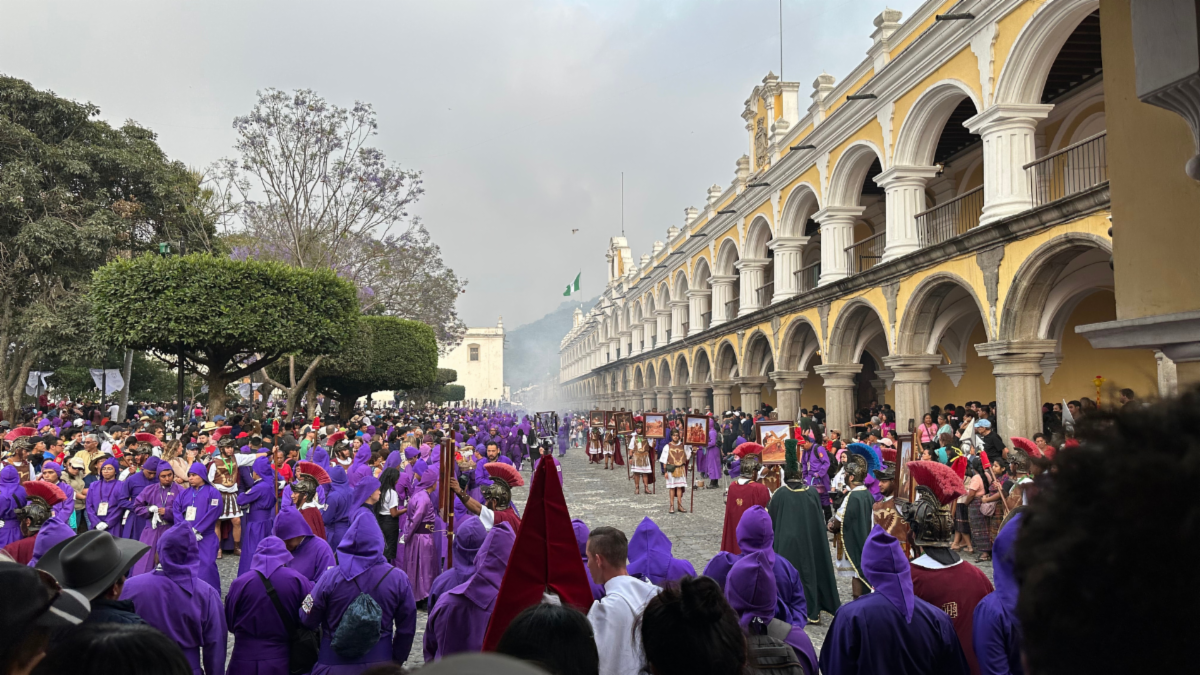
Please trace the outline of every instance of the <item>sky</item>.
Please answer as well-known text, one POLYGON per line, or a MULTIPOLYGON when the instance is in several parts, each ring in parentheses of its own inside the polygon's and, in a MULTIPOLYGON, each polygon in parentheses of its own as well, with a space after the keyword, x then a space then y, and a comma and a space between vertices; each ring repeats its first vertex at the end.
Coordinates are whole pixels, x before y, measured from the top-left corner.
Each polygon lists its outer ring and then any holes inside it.
MULTIPOLYGON (((683 221, 686 206, 703 206, 709 185, 728 186, 749 141, 740 115, 752 89, 770 71, 780 74, 780 0, 428 0, 424 2, 168 1, 125 2, 0 0, 0 72, 71 99, 91 101, 113 125, 131 119, 155 131, 167 155, 199 169, 233 153, 232 119, 251 110, 258 90, 311 88, 336 105, 370 102, 378 114, 379 132, 373 143, 395 164, 422 171, 426 193, 413 208, 442 247, 444 260, 470 283, 457 308, 470 326, 494 326, 500 314, 509 328, 538 319, 564 301, 563 290, 580 272, 582 298, 597 296, 606 283, 605 253, 610 238, 622 234, 621 176, 624 172, 624 230, 636 259, 683 221)), ((800 83, 801 109, 807 108, 814 78, 824 70, 840 79, 867 56, 874 19, 887 5, 908 15, 922 3, 914 0, 783 0, 783 77, 800 83)))

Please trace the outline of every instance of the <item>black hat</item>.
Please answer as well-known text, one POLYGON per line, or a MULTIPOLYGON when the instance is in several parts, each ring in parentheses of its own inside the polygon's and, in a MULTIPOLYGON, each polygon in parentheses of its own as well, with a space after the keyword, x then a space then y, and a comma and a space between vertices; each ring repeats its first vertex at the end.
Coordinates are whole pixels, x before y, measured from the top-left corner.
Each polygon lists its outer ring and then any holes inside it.
POLYGON ((84 621, 90 612, 90 604, 87 598, 76 591, 57 588, 54 580, 32 568, 12 562, 0 562, 0 588, 5 589, 0 595, 0 634, 10 637, 14 631, 30 624, 38 626, 53 627, 78 625, 84 621))
POLYGON ((40 558, 36 567, 53 575, 63 587, 77 591, 90 600, 102 594, 129 570, 150 548, 145 544, 132 539, 116 538, 104 531, 92 530, 65 540, 56 545, 40 558))

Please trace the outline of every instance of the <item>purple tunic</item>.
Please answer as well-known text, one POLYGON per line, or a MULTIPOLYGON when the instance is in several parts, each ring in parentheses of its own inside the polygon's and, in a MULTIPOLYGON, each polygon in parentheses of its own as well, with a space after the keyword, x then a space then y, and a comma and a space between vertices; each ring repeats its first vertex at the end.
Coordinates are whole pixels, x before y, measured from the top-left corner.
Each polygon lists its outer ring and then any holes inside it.
POLYGON ((220 578, 216 563, 216 558, 219 542, 215 529, 215 525, 222 511, 222 497, 219 491, 208 482, 207 471, 201 463, 195 462, 189 468, 188 473, 200 475, 206 483, 198 488, 186 487, 176 498, 172 507, 172 515, 177 526, 185 525, 195 534, 202 538, 197 542, 198 552, 198 560, 197 571, 202 579, 215 589, 221 589, 220 578), (193 518, 188 520, 189 508, 194 508, 193 518))
POLYGON ((509 558, 516 537, 507 524, 500 523, 489 530, 476 558, 474 572, 468 580, 446 592, 428 617, 424 640, 424 656, 427 663, 456 653, 480 651, 509 558))
POLYGON ((549 454, 544 457, 539 457, 537 461, 534 463, 533 468, 534 473, 536 473, 537 467, 544 458, 548 458, 555 465, 560 485, 563 483, 563 475, 560 462, 549 454))
POLYGON ((1002 528, 995 540, 992 549, 995 592, 987 595, 976 605, 973 616, 973 644, 980 672, 984 675, 1020 675, 1024 673, 1021 657, 1021 628, 1017 614, 1018 584, 1015 576, 1014 545, 1019 531, 1022 514, 1017 514, 1002 528))
POLYGON ((827 450, 824 446, 813 444, 810 449, 804 452, 801 465, 803 482, 807 485, 814 487, 817 491, 822 506, 831 505, 831 498, 829 494, 831 483, 828 473, 830 466, 830 458, 827 450))
MULTIPOLYGON (((756 621, 764 626, 775 618, 775 609, 778 602, 775 576, 771 569, 772 563, 766 549, 746 554, 731 567, 725 590, 725 595, 731 606, 740 616, 739 622, 745 631, 756 621)), ((795 649, 797 657, 804 662, 808 673, 815 675, 818 671, 817 655, 811 641, 804 632, 803 627, 794 625, 784 641, 795 649)))
POLYGON ((674 558, 672 554, 672 545, 669 539, 649 517, 645 517, 636 528, 628 544, 628 571, 630 575, 641 578, 663 588, 669 582, 677 581, 685 576, 696 576, 694 568, 688 561, 674 558))
POLYGON ((286 507, 277 514, 274 523, 273 535, 285 541, 299 537, 303 540, 291 551, 292 559, 285 565, 289 568, 295 570, 314 584, 325 571, 335 565, 334 555, 328 543, 323 539, 314 535, 309 525, 297 509, 293 507, 286 507))
MULTIPOLYGON (((52 510, 56 517, 64 523, 69 523, 70 518, 74 511, 74 489, 66 481, 58 480, 55 484, 62 490, 65 496, 64 500, 52 506, 52 510)), ((60 478, 63 470, 61 465, 51 461, 47 461, 42 464, 42 470, 50 469, 55 471, 60 478)))
POLYGON ((326 527, 326 537, 331 549, 336 550, 343 535, 349 526, 349 519, 350 499, 352 494, 345 471, 340 467, 334 467, 328 470, 331 480, 330 489, 327 495, 326 510, 321 514, 326 527))
MULTIPOLYGON (((436 514, 429 495, 424 488, 433 485, 422 479, 408 503, 408 521, 402 533, 405 539, 404 554, 404 569, 412 586, 412 591, 416 601, 427 598, 433 582, 440 570, 439 557, 433 536, 436 525, 436 514)), ((432 468, 426 471, 433 472, 432 468)))
POLYGON ((234 647, 226 675, 289 675, 289 636, 279 612, 268 594, 260 574, 270 581, 285 612, 290 616, 297 615, 303 600, 312 588, 313 583, 295 570, 285 567, 292 557, 281 539, 271 536, 260 540, 249 569, 232 582, 225 602, 225 618, 230 631, 234 634, 234 647))
MULTIPOLYGON (((111 480, 99 479, 90 485, 85 502, 85 506, 90 529, 98 529, 99 524, 103 522, 105 531, 115 537, 121 536, 120 523, 124 512, 128 505, 125 494, 125 485, 115 477, 111 480), (106 512, 102 517, 100 511, 106 512)), ((118 459, 110 457, 101 464, 101 472, 104 466, 112 466, 115 472, 120 472, 118 459)))
MULTIPOLYGON (((270 460, 265 457, 260 457, 254 461, 254 472, 260 477, 247 492, 238 495, 237 502, 243 511, 242 524, 242 543, 243 551, 256 551, 261 540, 270 536, 272 531, 276 505, 275 484, 275 475, 271 467, 270 460)), ((250 567, 252 560, 251 556, 243 555, 239 559, 238 576, 244 574, 250 567)))
POLYGON ((823 644, 820 659, 821 672, 830 675, 853 675, 863 673, 967 675, 969 668, 953 625, 944 611, 913 595, 910 564, 896 539, 875 524, 865 543, 861 559, 864 575, 875 591, 839 607, 823 644))
POLYGON ((338 565, 322 574, 298 612, 301 624, 310 629, 322 628, 322 643, 320 655, 311 675, 356 675, 376 664, 392 661, 403 664, 410 652, 416 629, 416 612, 415 603, 406 575, 387 563, 383 557, 384 541, 377 524, 362 518, 348 529, 338 548, 338 565), (359 594, 370 593, 382 609, 379 641, 365 656, 355 660, 342 659, 331 647, 332 636, 348 607, 359 594))
POLYGON ((480 520, 474 516, 470 516, 463 520, 456 522, 454 544, 453 566, 436 577, 430 589, 428 607, 432 610, 436 605, 438 598, 446 591, 468 580, 474 569, 474 563, 486 535, 486 530, 480 520))
POLYGON ((128 579, 124 587, 121 599, 133 602, 135 610, 148 624, 160 630, 181 647, 195 674, 220 675, 224 670, 226 660, 227 632, 219 590, 197 580, 198 550, 193 533, 184 525, 176 525, 160 538, 158 552, 161 570, 128 579))
POLYGON ((20 483, 20 474, 16 468, 9 465, 0 470, 0 547, 5 546, 22 538, 20 526, 20 520, 15 513, 17 509, 23 508, 27 502, 27 497, 24 489, 20 483))
POLYGON ((357 451, 350 466, 347 470, 347 474, 348 482, 351 487, 355 487, 363 478, 372 474, 371 466, 368 463, 371 457, 371 450, 369 446, 364 443, 357 451))
POLYGON ((721 477, 722 473, 721 453, 718 441, 718 435, 715 427, 709 430, 707 445, 700 452, 700 456, 698 459, 698 467, 708 480, 717 480, 721 477))
POLYGON ((572 519, 572 524, 580 555, 581 556, 594 599, 598 601, 605 596, 605 590, 603 586, 594 582, 587 565, 587 561, 586 546, 590 531, 585 522, 579 519, 572 519))
POLYGON ((129 476, 124 480, 126 508, 121 529, 121 536, 130 539, 138 539, 149 519, 147 516, 139 515, 135 506, 135 501, 146 487, 157 482, 159 460, 155 457, 148 457, 141 470, 129 476), (151 476, 147 477, 145 473, 146 468, 151 470, 151 476))
MULTIPOLYGON (((134 510, 145 523, 141 532, 138 533, 138 540, 150 547, 150 551, 137 562, 130 571, 131 576, 152 572, 155 568, 157 544, 162 535, 175 524, 173 508, 174 502, 184 490, 172 480, 168 488, 163 488, 159 482, 146 486, 135 499, 134 510), (156 507, 159 522, 154 522, 154 513, 150 511, 151 507, 156 507)), ((170 470, 168 465, 166 470, 170 470)))
POLYGON ((806 625, 808 613, 803 586, 798 573, 786 558, 776 555, 773 549, 774 535, 770 516, 762 506, 753 506, 744 513, 736 529, 738 545, 743 554, 738 555, 723 551, 715 556, 704 570, 704 575, 714 579, 722 588, 726 589, 728 575, 733 566, 746 554, 761 551, 765 553, 773 569, 776 587, 777 604, 775 617, 801 628, 806 625))

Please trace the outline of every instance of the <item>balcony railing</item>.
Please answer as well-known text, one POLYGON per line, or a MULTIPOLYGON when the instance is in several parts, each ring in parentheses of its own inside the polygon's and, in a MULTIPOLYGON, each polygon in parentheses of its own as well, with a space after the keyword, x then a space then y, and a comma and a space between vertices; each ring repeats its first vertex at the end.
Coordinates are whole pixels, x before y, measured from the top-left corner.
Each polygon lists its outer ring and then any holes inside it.
POLYGON ((757 289, 756 293, 759 307, 767 307, 771 302, 774 292, 774 281, 772 280, 757 289))
POLYGON ((730 320, 737 318, 740 306, 740 299, 733 299, 725 303, 726 316, 726 320, 730 320))
POLYGON ((979 225, 984 201, 983 185, 944 203, 916 215, 919 244, 924 247, 938 244, 962 234, 979 225))
POLYGON ((1106 132, 1102 132, 1044 157, 1024 166, 1030 183, 1033 206, 1035 207, 1076 194, 1108 181, 1106 155, 1106 132))
POLYGON ((877 264, 882 258, 885 242, 886 232, 881 232, 854 243, 845 249, 847 264, 847 273, 851 275, 865 272, 877 264))
POLYGON ((797 284, 800 294, 814 290, 817 286, 820 275, 821 262, 817 262, 804 267, 794 273, 797 279, 797 284))

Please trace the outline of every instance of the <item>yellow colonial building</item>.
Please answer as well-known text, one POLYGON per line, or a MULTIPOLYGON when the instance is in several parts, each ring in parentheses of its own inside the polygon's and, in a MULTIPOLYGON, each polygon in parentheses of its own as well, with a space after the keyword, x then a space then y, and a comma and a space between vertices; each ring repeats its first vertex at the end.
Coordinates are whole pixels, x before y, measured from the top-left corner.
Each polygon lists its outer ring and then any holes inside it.
POLYGON ((570 407, 753 409, 768 401, 788 420, 811 403, 827 407, 829 427, 847 430, 855 409, 875 400, 893 405, 901 430, 935 404, 996 400, 1004 437, 1041 430, 1041 404, 1096 396, 1095 377, 1104 377, 1103 399, 1126 386, 1145 398, 1172 393, 1180 376, 1170 355, 1200 358, 1200 333, 1183 319, 1167 319, 1176 331, 1171 341, 1146 338, 1146 315, 1184 312, 1200 325, 1200 274, 1195 271, 1200 190, 1183 168, 1197 147, 1184 113, 1147 104, 1134 65, 1138 3, 1127 0, 929 0, 910 17, 886 9, 875 19, 866 60, 840 78, 822 73, 809 89, 768 74, 744 102, 747 153, 737 160, 732 184, 709 187, 703 208, 686 208, 683 222, 638 258, 622 236, 609 241, 609 284, 594 310, 576 313, 574 327, 561 342, 560 402, 570 407), (1154 255, 1170 254, 1171 245, 1125 257, 1113 247, 1115 228, 1133 250, 1146 245, 1136 233, 1138 218, 1154 218, 1156 208, 1173 221, 1154 225, 1158 242, 1169 231, 1185 259, 1161 263, 1186 265, 1173 294, 1153 290, 1154 255), (1119 106, 1120 124, 1111 126, 1129 164, 1124 167, 1128 222, 1113 223, 1108 130, 1119 106), (1137 157, 1139 127, 1151 125, 1150 157, 1137 157), (1118 311, 1122 284, 1138 289, 1118 311), (1148 204, 1140 184, 1160 198, 1148 204))

